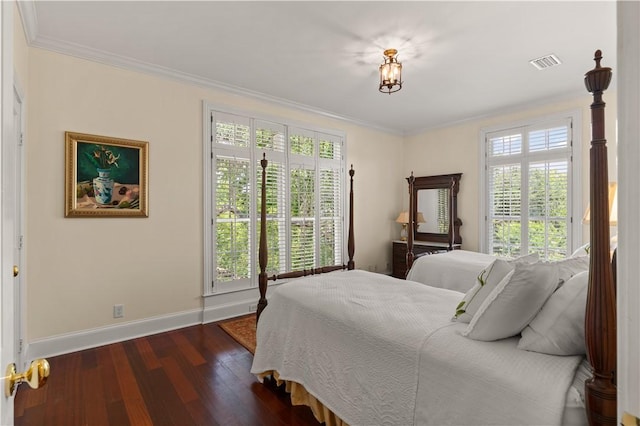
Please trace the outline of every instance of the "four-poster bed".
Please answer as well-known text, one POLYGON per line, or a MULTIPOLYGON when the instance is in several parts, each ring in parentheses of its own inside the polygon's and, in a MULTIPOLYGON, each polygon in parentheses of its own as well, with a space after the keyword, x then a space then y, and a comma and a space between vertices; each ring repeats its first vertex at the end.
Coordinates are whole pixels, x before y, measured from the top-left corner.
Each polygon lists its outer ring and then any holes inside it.
MULTIPOLYGON (((469 330, 480 322, 474 317, 469 326, 451 321, 448 311, 460 299, 458 292, 353 269, 353 168, 350 172, 349 259, 347 264, 267 277, 266 228, 264 183, 266 162, 263 158, 263 183, 260 246, 260 290, 258 338, 252 371, 262 378, 270 376, 287 384, 294 404, 310 405, 318 419, 328 424, 355 423, 470 424, 475 423, 498 424, 580 424, 584 419, 567 420, 569 392, 576 387, 581 356, 560 356, 519 349, 516 336, 493 339, 475 338, 476 330, 469 330), (265 312, 267 280, 300 277, 345 269, 349 270, 282 284, 272 295, 274 306, 265 312)), ((604 135, 604 104, 602 94, 611 79, 611 70, 600 66, 601 52, 595 54, 596 67, 585 75, 586 88, 593 93, 590 178, 591 233, 587 296, 584 322, 586 353, 592 375, 584 384, 584 397, 588 422, 592 424, 615 424, 617 415, 615 378, 616 346, 615 286, 609 248, 607 151, 604 135)), ((413 249, 414 205, 410 196, 407 265, 409 270, 414 260, 413 249)), ((548 280, 555 291, 558 274, 550 271, 548 280)), ((519 272, 516 266, 503 281, 519 272)), ((408 177, 410 195, 414 177, 408 177)), ((549 292, 536 310, 540 312, 549 292)))

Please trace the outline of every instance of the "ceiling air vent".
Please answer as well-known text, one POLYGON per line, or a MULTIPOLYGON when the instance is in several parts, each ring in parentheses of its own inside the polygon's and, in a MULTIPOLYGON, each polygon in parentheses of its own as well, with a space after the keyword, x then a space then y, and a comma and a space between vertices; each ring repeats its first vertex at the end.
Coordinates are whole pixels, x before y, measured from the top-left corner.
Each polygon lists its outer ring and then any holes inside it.
POLYGON ((540 70, 552 67, 561 64, 561 62, 558 57, 553 54, 550 54, 545 56, 528 61, 535 67, 540 70))

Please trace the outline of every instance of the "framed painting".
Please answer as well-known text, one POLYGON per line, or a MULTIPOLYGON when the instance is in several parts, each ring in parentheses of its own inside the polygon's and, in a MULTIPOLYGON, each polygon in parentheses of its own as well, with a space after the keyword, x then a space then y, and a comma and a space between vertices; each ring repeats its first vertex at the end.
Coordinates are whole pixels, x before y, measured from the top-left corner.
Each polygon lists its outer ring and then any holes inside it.
POLYGON ((148 217, 148 142, 69 132, 65 132, 65 217, 148 217))

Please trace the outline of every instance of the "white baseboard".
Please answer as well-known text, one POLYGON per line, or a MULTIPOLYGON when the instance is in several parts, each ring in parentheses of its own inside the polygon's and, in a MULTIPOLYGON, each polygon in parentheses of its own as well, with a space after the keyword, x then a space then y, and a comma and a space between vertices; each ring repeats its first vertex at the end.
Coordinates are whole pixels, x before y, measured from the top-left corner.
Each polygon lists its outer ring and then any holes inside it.
POLYGON ((251 290, 208 296, 204 298, 203 308, 172 314, 154 317, 102 327, 48 337, 28 342, 24 359, 29 360, 56 356, 159 333, 199 324, 204 324, 248 314, 254 311, 258 300, 255 296, 256 289, 251 290))
POLYGON ((123 341, 177 329, 202 323, 202 310, 198 309, 173 314, 150 318, 70 333, 38 339, 28 343, 25 359, 30 360, 55 356, 123 341))
POLYGON ((248 314, 256 310, 258 300, 255 295, 256 290, 253 289, 204 297, 203 317, 202 322, 207 323, 218 321, 239 316, 248 314))

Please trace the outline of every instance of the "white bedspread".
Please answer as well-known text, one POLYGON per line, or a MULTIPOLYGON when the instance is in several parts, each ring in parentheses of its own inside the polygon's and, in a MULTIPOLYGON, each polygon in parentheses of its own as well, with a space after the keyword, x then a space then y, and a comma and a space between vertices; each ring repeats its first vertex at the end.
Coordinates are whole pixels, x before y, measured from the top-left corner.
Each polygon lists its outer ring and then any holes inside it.
POLYGON ((451 322, 452 313, 463 294, 363 271, 347 271, 309 277, 284 284, 271 293, 268 306, 261 316, 257 332, 257 347, 251 372, 257 374, 271 370, 278 371, 282 379, 296 381, 345 421, 353 425, 390 424, 394 425, 453 424, 530 424, 545 425, 560 424, 567 390, 581 357, 559 357, 516 350, 516 338, 492 343, 474 341, 459 335, 466 325, 451 322))
POLYGON ((444 253, 421 256, 415 260, 407 276, 407 280, 415 281, 432 286, 454 290, 465 293, 476 283, 476 279, 480 272, 498 258, 487 254, 462 250, 454 250, 444 253))

